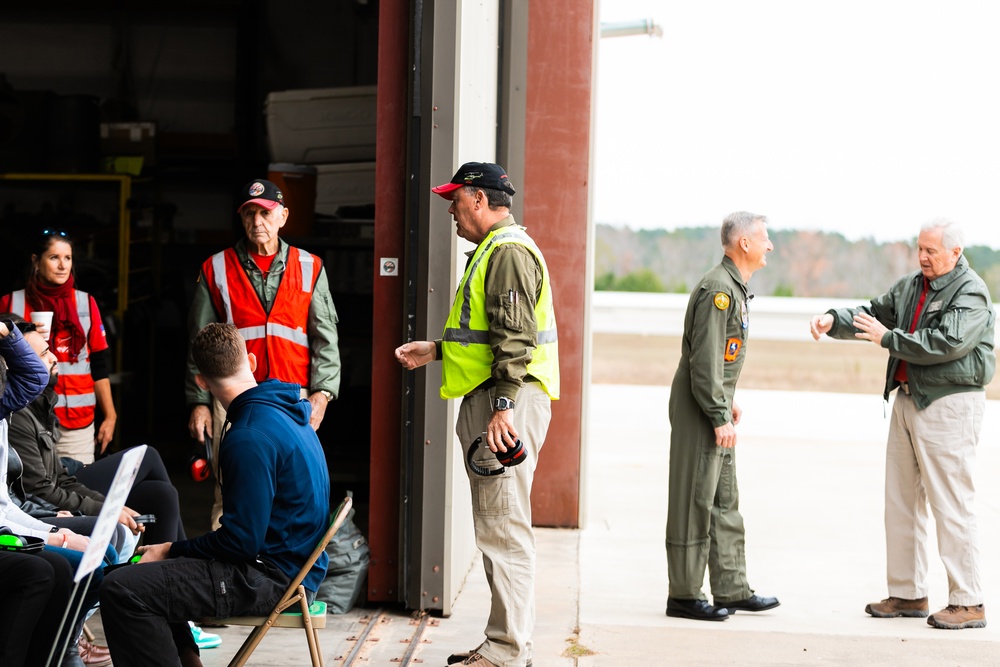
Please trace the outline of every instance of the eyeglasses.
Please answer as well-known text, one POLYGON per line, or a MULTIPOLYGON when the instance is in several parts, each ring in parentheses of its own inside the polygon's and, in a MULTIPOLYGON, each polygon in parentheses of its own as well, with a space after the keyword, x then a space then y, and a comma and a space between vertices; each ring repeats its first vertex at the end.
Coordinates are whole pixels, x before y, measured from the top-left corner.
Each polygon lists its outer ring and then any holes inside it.
POLYGON ((56 236, 66 238, 69 236, 68 232, 62 229, 42 229, 42 235, 47 237, 51 237, 56 236))

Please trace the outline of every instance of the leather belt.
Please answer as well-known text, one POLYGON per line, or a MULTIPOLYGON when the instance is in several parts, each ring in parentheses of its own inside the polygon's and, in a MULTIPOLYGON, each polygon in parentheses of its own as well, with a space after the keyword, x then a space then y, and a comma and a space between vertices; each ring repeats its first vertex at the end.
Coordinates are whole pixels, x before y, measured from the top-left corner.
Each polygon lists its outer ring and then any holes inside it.
MULTIPOLYGON (((493 378, 490 378, 485 381, 472 390, 474 392, 494 387, 496 383, 493 378)), ((526 383, 533 382, 537 383, 540 380, 529 374, 523 378, 522 383, 526 383)))
POLYGON ((908 382, 901 382, 899 386, 900 390, 905 394, 909 396, 911 393, 910 388, 908 382))

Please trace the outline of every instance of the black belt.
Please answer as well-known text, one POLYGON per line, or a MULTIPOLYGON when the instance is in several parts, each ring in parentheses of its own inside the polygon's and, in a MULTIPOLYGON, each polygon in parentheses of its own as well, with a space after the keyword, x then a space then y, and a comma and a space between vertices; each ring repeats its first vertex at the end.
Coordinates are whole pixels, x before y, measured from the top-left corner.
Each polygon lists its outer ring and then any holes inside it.
POLYGON ((910 388, 908 382, 901 382, 899 386, 900 390, 905 394, 909 396, 911 393, 910 388))
MULTIPOLYGON (((473 392, 494 387, 497 382, 492 378, 490 378, 485 381, 472 390, 473 392)), ((533 382, 537 383, 540 382, 537 378, 529 374, 523 378, 522 383, 526 383, 533 382)))

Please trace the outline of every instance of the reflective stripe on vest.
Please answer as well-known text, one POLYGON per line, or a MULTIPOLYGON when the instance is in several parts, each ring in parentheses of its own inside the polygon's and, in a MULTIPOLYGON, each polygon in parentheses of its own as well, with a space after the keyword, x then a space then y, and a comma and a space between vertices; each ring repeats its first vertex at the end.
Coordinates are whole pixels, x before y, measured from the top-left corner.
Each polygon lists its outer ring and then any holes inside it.
POLYGON ((525 247, 534 255, 542 270, 542 286, 534 311, 538 331, 527 372, 538 380, 548 395, 555 400, 559 396, 558 337, 552 301, 548 270, 540 251, 522 227, 508 226, 499 229, 488 235, 476 250, 464 273, 444 331, 441 396, 448 399, 463 396, 490 378, 493 356, 490 346, 486 306, 486 296, 483 292, 486 269, 490 255, 497 246, 507 243, 516 243, 525 247))
MULTIPOLYGON (((61 359, 57 350, 51 349, 57 360, 59 377, 54 390, 57 396, 56 413, 62 427, 68 429, 76 429, 86 427, 94 421, 96 398, 89 357, 89 338, 92 324, 89 293, 74 289, 74 296, 77 314, 86 340, 78 355, 76 363, 61 359)), ((18 290, 12 293, 11 304, 12 312, 28 319, 25 290, 18 290)), ((50 340, 55 333, 55 323, 53 323, 50 340)))
POLYGON ((236 251, 231 248, 213 255, 202 268, 207 273, 210 269, 212 276, 207 284, 216 306, 227 323, 235 324, 247 344, 247 350, 257 357, 256 377, 258 381, 274 378, 308 387, 309 381, 308 315, 315 278, 321 269, 321 261, 311 254, 289 246, 286 264, 299 266, 299 272, 284 271, 270 313, 266 313, 245 269, 241 266, 236 251))

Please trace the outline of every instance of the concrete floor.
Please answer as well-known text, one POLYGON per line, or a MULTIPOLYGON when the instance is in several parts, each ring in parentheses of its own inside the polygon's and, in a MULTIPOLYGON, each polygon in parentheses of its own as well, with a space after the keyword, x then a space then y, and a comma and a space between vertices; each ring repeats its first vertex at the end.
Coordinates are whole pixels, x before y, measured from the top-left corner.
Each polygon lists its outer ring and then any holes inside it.
MULTIPOLYGON (((663 540, 666 511, 669 424, 666 419, 667 387, 592 386, 590 419, 585 492, 586 522, 583 531, 538 529, 538 607, 534 657, 535 666, 708 665, 1000 665, 1000 617, 990 618, 992 595, 1000 589, 1000 485, 994 482, 1000 469, 1000 403, 990 401, 976 465, 981 560, 990 624, 986 629, 947 631, 930 628, 923 619, 874 619, 863 613, 865 604, 885 597, 882 513, 884 439, 888 424, 880 396, 739 390, 737 400, 745 410, 738 441, 741 509, 746 521, 749 578, 758 593, 780 597, 781 607, 761 614, 739 613, 724 623, 706 623, 665 617, 667 586, 663 540)), ((480 563, 474 563, 451 618, 429 618, 413 657, 414 664, 443 665, 450 652, 472 648, 479 642, 490 601, 480 563)), ((420 622, 403 610, 389 610, 379 618, 354 664, 396 666, 420 622)), ((321 639, 327 666, 343 665, 375 609, 357 609, 331 620, 321 639)), ((308 665, 308 656, 301 631, 272 629, 248 665, 308 665)), ((223 647, 202 652, 206 667, 226 665, 247 630, 230 627, 214 630, 224 636, 223 647)), ((932 612, 947 604, 947 581, 936 554, 930 566, 932 612)))

